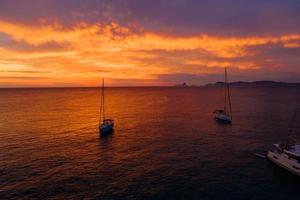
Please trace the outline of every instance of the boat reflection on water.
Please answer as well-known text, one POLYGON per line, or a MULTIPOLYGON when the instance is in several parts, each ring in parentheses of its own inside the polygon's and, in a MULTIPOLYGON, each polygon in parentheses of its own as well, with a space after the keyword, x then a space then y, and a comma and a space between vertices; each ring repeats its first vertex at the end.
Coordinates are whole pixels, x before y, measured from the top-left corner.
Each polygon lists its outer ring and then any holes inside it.
POLYGON ((107 145, 112 143, 114 134, 113 133, 112 131, 111 133, 107 134, 100 134, 99 141, 100 139, 100 145, 107 145))

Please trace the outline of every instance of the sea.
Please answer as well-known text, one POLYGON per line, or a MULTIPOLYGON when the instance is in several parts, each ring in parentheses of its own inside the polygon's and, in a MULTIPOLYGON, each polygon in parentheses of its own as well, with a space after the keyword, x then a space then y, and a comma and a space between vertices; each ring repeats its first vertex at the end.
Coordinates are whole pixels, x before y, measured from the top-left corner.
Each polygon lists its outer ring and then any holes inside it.
MULTIPOLYGON (((232 125, 220 123, 214 119, 213 113, 214 109, 222 109, 224 105, 224 92, 222 88, 212 87, 122 87, 118 88, 106 88, 105 99, 105 116, 115 120, 115 132, 104 137, 100 137, 98 129, 100 98, 100 88, 52 88, 20 89, 0 89, 0 199, 136 199, 300 199, 300 178, 276 165, 267 159, 256 156, 257 153, 264 155, 273 148, 273 144, 286 141, 289 135, 291 119, 295 112, 300 94, 299 88, 274 87, 270 88, 231 88, 231 97, 233 121, 232 125)), ((294 132, 299 132, 300 116, 295 118, 294 132)))

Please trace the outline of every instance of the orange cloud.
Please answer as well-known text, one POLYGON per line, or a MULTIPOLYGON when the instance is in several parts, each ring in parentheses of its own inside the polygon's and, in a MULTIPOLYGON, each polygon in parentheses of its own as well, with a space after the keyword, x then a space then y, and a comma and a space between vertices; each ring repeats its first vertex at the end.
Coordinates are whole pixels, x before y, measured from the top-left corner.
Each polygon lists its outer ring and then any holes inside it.
POLYGON ((100 77, 127 79, 147 79, 155 81, 155 74, 165 74, 174 72, 179 73, 198 73, 210 71, 225 66, 232 66, 242 70, 245 69, 251 69, 255 70, 260 68, 260 64, 255 60, 234 61, 233 60, 247 56, 255 56, 255 52, 248 51, 248 47, 255 47, 263 45, 281 45, 285 48, 294 48, 299 47, 300 34, 276 36, 236 37, 220 37, 205 35, 183 37, 179 37, 164 35, 148 32, 136 33, 128 28, 112 23, 107 25, 97 24, 87 24, 82 22, 73 27, 64 27, 59 24, 31 26, 3 21, 0 21, 0 33, 4 33, 14 40, 16 45, 21 42, 30 46, 22 51, 4 46, 0 47, 0 77, 8 76, 7 72, 13 69, 24 70, 28 70, 51 71, 46 75, 42 75, 52 80, 64 80, 71 79, 79 83, 97 83, 100 77), (35 50, 35 48, 53 42, 61 45, 58 49, 53 49, 35 50), (171 53, 180 51, 189 52, 190 56, 186 56, 171 53), (169 52, 168 57, 162 58, 160 51, 169 52), (210 57, 201 56, 200 52, 206 52, 210 57))

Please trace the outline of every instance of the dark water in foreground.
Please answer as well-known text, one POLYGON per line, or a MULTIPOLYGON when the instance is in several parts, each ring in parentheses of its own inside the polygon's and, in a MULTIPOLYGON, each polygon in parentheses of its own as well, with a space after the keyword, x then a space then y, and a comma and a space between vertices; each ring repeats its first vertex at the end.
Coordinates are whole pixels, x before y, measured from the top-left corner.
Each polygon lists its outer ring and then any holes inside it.
POLYGON ((213 120, 212 112, 215 108, 222 107, 223 94, 220 89, 194 88, 108 88, 106 95, 107 114, 116 120, 116 129, 114 134, 105 138, 99 138, 97 127, 99 100, 99 88, 88 88, 84 89, 0 89, 0 199, 150 199, 285 199, 289 198, 298 199, 300 194, 300 178, 285 171, 266 160, 254 156, 253 153, 265 153, 274 143, 285 139, 292 113, 294 112, 299 89, 232 89, 232 96, 234 125, 229 127, 213 120))

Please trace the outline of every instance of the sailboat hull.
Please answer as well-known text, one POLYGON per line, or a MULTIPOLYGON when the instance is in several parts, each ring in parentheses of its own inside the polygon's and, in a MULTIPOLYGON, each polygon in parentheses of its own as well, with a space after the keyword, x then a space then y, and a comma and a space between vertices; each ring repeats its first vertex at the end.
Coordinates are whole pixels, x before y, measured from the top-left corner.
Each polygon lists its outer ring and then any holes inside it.
POLYGON ((219 113, 215 114, 215 119, 219 120, 220 121, 228 123, 232 123, 231 117, 230 116, 225 114, 224 114, 219 113))
POLYGON ((99 131, 100 135, 108 134, 113 132, 113 130, 114 130, 112 125, 110 124, 103 124, 99 127, 99 131))

